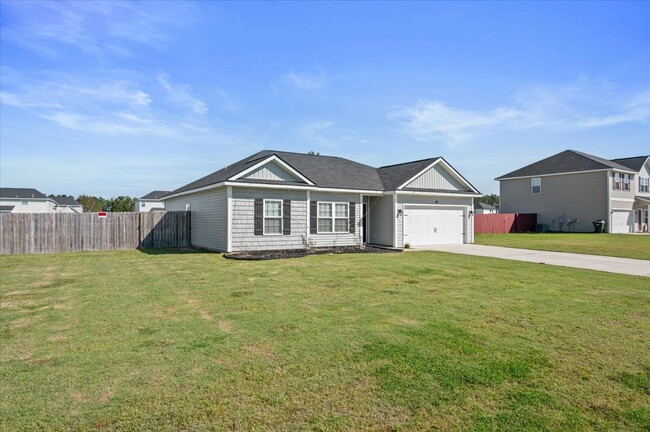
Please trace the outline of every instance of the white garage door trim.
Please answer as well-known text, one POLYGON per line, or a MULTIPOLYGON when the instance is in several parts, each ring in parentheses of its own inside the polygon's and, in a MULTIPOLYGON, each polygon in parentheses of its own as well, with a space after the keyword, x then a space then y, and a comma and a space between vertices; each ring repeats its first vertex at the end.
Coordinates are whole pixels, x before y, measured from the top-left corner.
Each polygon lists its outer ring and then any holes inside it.
POLYGON ((438 205, 404 205, 403 230, 403 242, 413 246, 424 246, 444 244, 463 244, 465 240, 466 218, 466 207, 462 206, 438 205))
POLYGON ((612 225, 611 228, 610 233, 629 233, 633 232, 634 225, 633 210, 612 210, 611 221, 612 225))

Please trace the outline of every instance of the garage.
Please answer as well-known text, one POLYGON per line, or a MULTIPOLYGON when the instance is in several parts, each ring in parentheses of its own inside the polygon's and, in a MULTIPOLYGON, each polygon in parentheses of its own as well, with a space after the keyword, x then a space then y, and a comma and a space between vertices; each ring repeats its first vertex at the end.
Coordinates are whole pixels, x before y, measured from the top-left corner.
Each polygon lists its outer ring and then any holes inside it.
POLYGON ((629 233, 633 232, 633 213, 630 209, 625 211, 614 211, 612 212, 610 233, 629 233))
POLYGON ((460 208, 420 207, 412 207, 406 206, 404 212, 404 244, 408 243, 412 246, 420 246, 450 244, 460 244, 464 243, 464 231, 465 221, 464 210, 460 208))

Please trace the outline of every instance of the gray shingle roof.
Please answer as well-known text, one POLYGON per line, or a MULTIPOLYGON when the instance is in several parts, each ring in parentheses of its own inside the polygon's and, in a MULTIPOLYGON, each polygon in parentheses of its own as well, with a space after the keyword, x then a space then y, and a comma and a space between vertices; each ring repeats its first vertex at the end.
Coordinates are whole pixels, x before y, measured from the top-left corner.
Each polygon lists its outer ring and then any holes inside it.
POLYGON ((81 205, 77 200, 72 197, 66 196, 55 196, 57 197, 52 197, 53 200, 57 202, 57 204, 65 206, 81 206, 81 205))
POLYGON ((15 206, 9 205, 3 205, 1 206, 0 207, 0 213, 8 213, 12 211, 15 206))
POLYGON ((37 190, 32 188, 0 188, 0 197, 5 198, 48 198, 44 194, 37 190))
POLYGON ((479 202, 475 202, 474 204, 474 208, 476 209, 495 210, 496 208, 496 207, 486 203, 479 202))
POLYGON ((647 159, 650 158, 650 155, 643 156, 631 157, 625 158, 613 159, 612 161, 619 164, 624 166, 637 172, 641 170, 647 159))
POLYGON ((159 199, 166 195, 170 193, 170 191, 153 191, 139 198, 142 199, 149 199, 154 200, 159 199))
POLYGON ((387 166, 380 167, 377 170, 380 176, 384 189, 389 190, 393 190, 397 188, 431 164, 441 158, 437 157, 387 166))
POLYGON ((629 168, 612 161, 574 150, 565 150, 565 151, 541 160, 496 178, 496 180, 500 180, 515 177, 526 177, 530 176, 552 174, 609 169, 613 169, 629 171, 629 168))
MULTIPOLYGON (((441 158, 432 158, 377 168, 339 157, 328 156, 269 150, 263 150, 226 167, 179 188, 173 191, 174 194, 219 183, 228 179, 269 157, 275 155, 312 182, 316 187, 329 188, 365 190, 394 190, 432 163, 441 158)), ((260 183, 260 180, 244 179, 237 179, 238 182, 260 183)), ((277 182, 281 184, 305 185, 300 182, 277 182)), ((262 183, 275 183, 265 179, 262 183)))

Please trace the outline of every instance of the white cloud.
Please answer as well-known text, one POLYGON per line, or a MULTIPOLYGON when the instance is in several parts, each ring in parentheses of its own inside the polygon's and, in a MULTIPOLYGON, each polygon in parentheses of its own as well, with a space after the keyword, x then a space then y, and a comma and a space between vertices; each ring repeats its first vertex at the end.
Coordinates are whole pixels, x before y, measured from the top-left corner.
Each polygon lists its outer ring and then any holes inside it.
POLYGON ((290 71, 286 73, 281 77, 281 81, 289 86, 299 90, 318 90, 324 88, 326 85, 328 80, 327 76, 323 70, 320 70, 316 73, 310 73, 290 71))
POLYGON ((191 109, 195 114, 205 114, 208 110, 207 106, 204 102, 190 94, 189 86, 185 85, 172 85, 169 80, 165 75, 158 75, 158 81, 163 88, 167 91, 170 98, 173 102, 191 109))
POLYGON ((124 80, 113 80, 94 77, 92 83, 86 82, 80 77, 69 77, 59 74, 48 74, 29 77, 5 69, 2 74, 3 90, 0 94, 0 101, 2 105, 26 110, 41 118, 46 119, 64 128, 107 135, 144 135, 181 137, 204 136, 208 129, 199 117, 207 111, 206 103, 190 95, 188 85, 171 85, 169 81, 161 78, 159 82, 165 88, 163 92, 156 83, 144 83, 152 88, 150 92, 142 90, 139 83, 134 83, 124 80), (166 98, 171 100, 173 104, 165 104, 160 101, 166 98))
POLYGON ((45 56, 55 57, 62 46, 71 47, 91 56, 100 57, 108 55, 129 56, 135 43, 159 50, 164 48, 168 42, 170 31, 175 28, 192 24, 195 14, 191 4, 172 2, 95 1, 61 1, 59 2, 3 2, 3 13, 7 18, 0 32, 3 40, 45 56))
POLYGON ((412 105, 393 109, 389 114, 389 118, 398 121, 405 132, 420 141, 442 141, 451 147, 475 137, 483 135, 495 130, 511 130, 535 128, 560 131, 565 130, 583 130, 628 123, 647 123, 650 119, 650 91, 646 90, 632 95, 620 95, 610 83, 581 78, 577 82, 563 86, 536 85, 525 88, 516 95, 516 104, 488 110, 474 110, 450 107, 443 102, 434 100, 422 100, 412 105))

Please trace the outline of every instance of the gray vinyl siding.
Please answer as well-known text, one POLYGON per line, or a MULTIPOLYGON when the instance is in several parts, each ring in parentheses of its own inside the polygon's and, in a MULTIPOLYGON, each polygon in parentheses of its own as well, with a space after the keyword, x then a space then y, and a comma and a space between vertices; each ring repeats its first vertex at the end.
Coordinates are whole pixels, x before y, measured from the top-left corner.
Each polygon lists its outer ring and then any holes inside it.
POLYGON ((213 190, 186 195, 166 200, 165 205, 167 211, 182 211, 186 210, 186 204, 190 204, 191 216, 191 242, 192 246, 205 248, 220 251, 227 251, 227 191, 225 187, 213 190))
MULTIPOLYGON (((395 239, 395 247, 400 248, 404 247, 404 240, 403 232, 404 220, 403 216, 404 212, 404 207, 410 204, 450 206, 466 207, 473 208, 473 198, 463 197, 430 196, 416 195, 398 195, 395 209, 395 213, 402 209, 400 216, 396 218, 395 239)), ((473 243, 473 219, 466 218, 464 228, 464 241, 467 243, 473 243)))
POLYGON ((369 213, 369 235, 368 237, 369 243, 388 246, 393 246, 394 241, 393 236, 393 231, 395 216, 393 205, 393 195, 388 196, 374 197, 369 197, 368 215, 369 213))
POLYGON ((248 174, 244 178, 261 180, 288 181, 294 181, 300 180, 274 162, 270 162, 248 174))
POLYGON ((232 236, 231 243, 231 251, 238 251, 292 249, 305 249, 305 240, 308 232, 307 219, 307 197, 305 191, 291 191, 272 189, 246 188, 232 187, 231 210, 232 214, 231 229, 232 236), (254 235, 254 203, 256 198, 263 199, 272 199, 291 200, 291 235, 254 235))
POLYGON ((546 176, 541 176, 541 194, 531 194, 531 178, 504 180, 500 181, 500 213, 536 213, 538 223, 548 225, 550 229, 556 231, 560 230, 560 220, 564 219, 562 230, 568 231, 566 221, 574 218, 581 221, 571 229, 577 232, 593 232, 594 228, 592 222, 598 219, 608 220, 607 187, 611 188, 611 184, 606 171, 546 176))
POLYGON ((467 189, 444 168, 438 164, 437 164, 405 186, 407 188, 429 189, 452 190, 456 191, 463 190, 467 189))
POLYGON ((355 233, 348 233, 314 234, 310 235, 311 244, 315 247, 353 246, 358 246, 361 242, 360 218, 362 209, 360 194, 356 193, 337 193, 311 192, 310 197, 310 201, 335 202, 355 202, 355 233))

